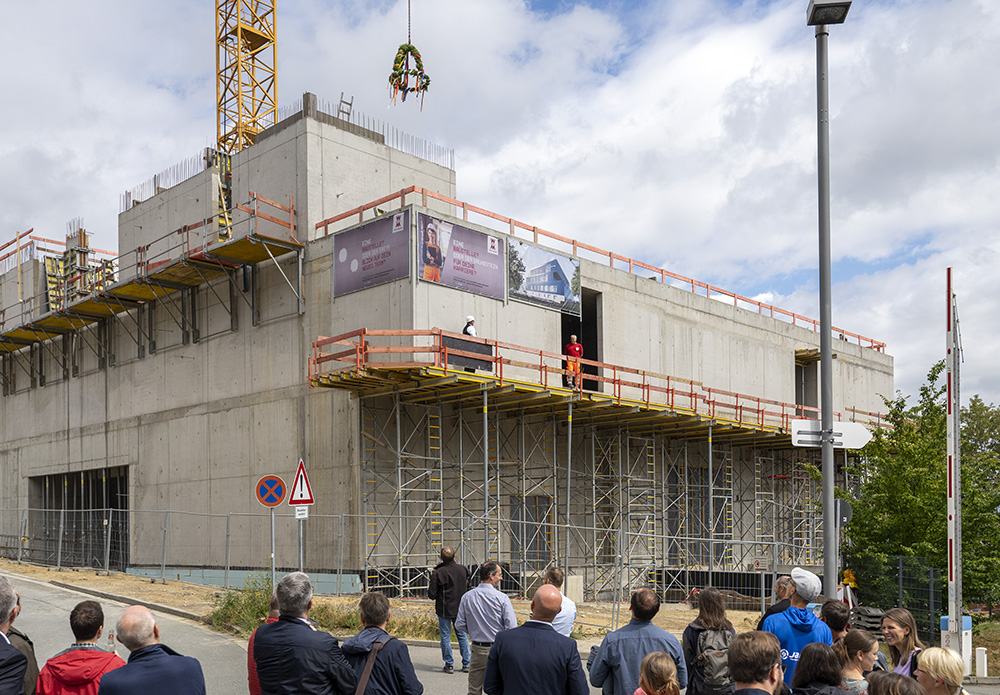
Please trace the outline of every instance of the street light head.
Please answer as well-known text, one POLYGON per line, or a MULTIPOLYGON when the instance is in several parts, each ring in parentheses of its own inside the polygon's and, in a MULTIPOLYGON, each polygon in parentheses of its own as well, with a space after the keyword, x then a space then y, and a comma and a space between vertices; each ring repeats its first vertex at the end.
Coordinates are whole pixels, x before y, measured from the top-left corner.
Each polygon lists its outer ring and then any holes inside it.
POLYGON ((810 0, 807 12, 807 25, 812 26, 844 23, 851 4, 851 0, 810 0))

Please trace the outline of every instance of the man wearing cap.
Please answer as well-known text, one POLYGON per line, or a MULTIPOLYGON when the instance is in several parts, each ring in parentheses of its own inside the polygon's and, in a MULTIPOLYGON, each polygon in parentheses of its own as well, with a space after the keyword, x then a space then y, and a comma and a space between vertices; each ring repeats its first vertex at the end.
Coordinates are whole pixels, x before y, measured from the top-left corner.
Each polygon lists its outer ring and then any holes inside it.
POLYGON ((785 668, 784 680, 786 684, 790 684, 802 650, 808 644, 816 642, 832 645, 832 636, 830 628, 806 608, 821 593, 821 582, 815 574, 797 567, 791 573, 792 589, 788 597, 791 606, 784 611, 767 617, 763 625, 763 630, 774 634, 780 642, 782 663, 785 668))

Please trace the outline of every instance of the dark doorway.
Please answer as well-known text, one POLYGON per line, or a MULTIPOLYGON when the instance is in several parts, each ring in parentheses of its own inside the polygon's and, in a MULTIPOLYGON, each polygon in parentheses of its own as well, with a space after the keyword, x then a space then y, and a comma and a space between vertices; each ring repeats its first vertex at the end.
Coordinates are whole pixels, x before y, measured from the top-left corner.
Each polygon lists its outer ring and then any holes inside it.
MULTIPOLYGON (((603 357, 601 346, 601 314, 602 296, 600 292, 583 288, 582 293, 582 335, 580 339, 584 346, 584 358, 595 361, 601 361, 603 357)), ((600 382, 593 380, 584 379, 584 388, 588 390, 600 390, 600 382)), ((598 367, 585 364, 582 371, 586 374, 601 375, 598 367)))
POLYGON ((128 482, 128 466, 119 466, 60 474, 32 477, 29 481, 29 511, 23 527, 25 559, 41 563, 125 570, 129 563, 128 482))

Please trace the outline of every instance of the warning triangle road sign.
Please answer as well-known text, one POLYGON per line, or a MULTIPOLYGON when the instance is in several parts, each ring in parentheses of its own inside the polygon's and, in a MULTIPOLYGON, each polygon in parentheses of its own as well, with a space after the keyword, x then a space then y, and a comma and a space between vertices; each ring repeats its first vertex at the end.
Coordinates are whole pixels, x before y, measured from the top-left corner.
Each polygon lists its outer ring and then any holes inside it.
POLYGON ((315 502, 309 481, 306 472, 303 460, 299 460, 297 472, 290 490, 288 505, 313 505, 315 502))

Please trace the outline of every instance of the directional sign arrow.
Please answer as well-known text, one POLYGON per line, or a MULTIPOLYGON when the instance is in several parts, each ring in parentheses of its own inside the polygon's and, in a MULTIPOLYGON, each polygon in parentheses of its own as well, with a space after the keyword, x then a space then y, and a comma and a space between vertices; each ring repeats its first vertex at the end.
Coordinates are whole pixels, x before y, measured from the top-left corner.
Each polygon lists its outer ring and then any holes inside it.
MULTIPOLYGON (((871 433, 865 426, 859 423, 845 422, 833 422, 832 427, 833 448, 848 449, 860 449, 871 440, 871 433)), ((791 432, 793 445, 803 447, 821 447, 821 421, 817 420, 796 419, 791 421, 791 432)))

